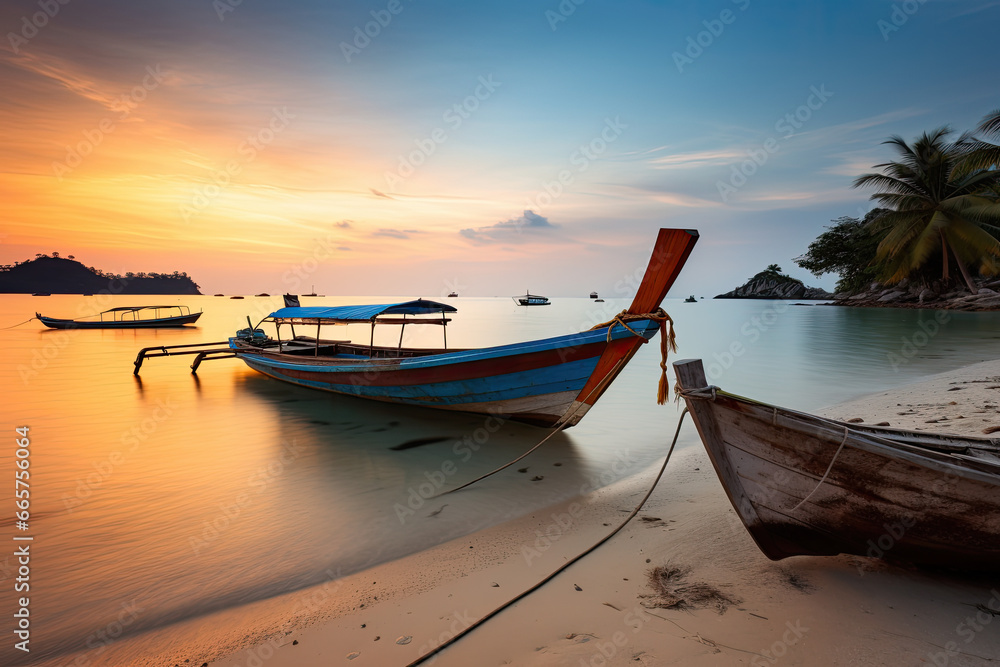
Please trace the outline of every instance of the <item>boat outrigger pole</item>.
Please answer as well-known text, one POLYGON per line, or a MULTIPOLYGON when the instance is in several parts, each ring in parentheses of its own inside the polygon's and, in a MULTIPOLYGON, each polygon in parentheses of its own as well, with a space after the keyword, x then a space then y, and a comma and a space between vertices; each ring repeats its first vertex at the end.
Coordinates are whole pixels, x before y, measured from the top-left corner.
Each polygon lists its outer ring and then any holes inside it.
POLYGON ((189 355, 197 355, 191 367, 193 375, 202 361, 207 360, 225 358, 237 356, 229 346, 228 341, 164 346, 147 347, 140 350, 134 362, 133 374, 138 376, 144 360, 151 357, 189 355), (204 348, 215 345, 223 345, 227 347, 204 349, 191 349, 179 352, 171 351, 186 348, 204 348))

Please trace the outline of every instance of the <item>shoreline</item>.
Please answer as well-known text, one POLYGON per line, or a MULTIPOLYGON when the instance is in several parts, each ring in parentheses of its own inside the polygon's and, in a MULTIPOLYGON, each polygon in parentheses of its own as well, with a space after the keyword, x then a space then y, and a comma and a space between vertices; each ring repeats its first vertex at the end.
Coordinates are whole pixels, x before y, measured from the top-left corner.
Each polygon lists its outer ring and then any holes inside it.
MULTIPOLYGON (((1000 607, 1000 581, 995 577, 968 577, 913 568, 853 556, 797 557, 773 563, 760 553, 733 511, 700 441, 677 450, 645 508, 619 534, 568 570, 424 664, 446 665, 723 665, 912 664, 989 665, 1000 655, 1000 634, 988 625, 997 617, 981 610, 1000 607), (656 566, 663 587, 654 589, 651 573, 656 566)), ((644 495, 659 468, 659 464, 594 492, 387 563, 275 599, 186 622, 150 636, 134 638, 150 657, 133 665, 203 665, 232 667, 408 664, 541 579, 612 531, 644 495), (254 631, 276 617, 285 617, 280 636, 254 631), (213 630, 207 627, 241 627, 240 637, 213 630)), ((1000 424, 1000 361, 987 361, 925 378, 893 390, 874 393, 816 412, 837 419, 862 418, 867 423, 887 421, 896 427, 980 435, 985 424, 1000 424)), ((115 665, 115 645, 103 657, 115 665)))

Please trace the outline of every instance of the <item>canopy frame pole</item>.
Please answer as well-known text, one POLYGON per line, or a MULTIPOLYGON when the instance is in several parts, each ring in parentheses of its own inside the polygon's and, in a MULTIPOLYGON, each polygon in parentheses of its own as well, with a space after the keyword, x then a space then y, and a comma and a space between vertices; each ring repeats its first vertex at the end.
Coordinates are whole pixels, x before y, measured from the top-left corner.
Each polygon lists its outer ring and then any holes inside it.
POLYGON ((401 349, 405 327, 406 314, 404 312, 403 317, 404 322, 401 325, 399 341, 397 348, 397 355, 401 354, 401 349))
MULTIPOLYGON (((280 331, 281 322, 276 320, 275 319, 276 335, 278 346, 278 353, 280 354, 282 351, 282 344, 281 340, 280 331)), ((252 339, 253 331, 251 331, 251 341, 252 339)))
POLYGON ((369 359, 373 359, 374 328, 375 330, 375 318, 373 317, 371 321, 371 333, 369 351, 369 359))
POLYGON ((321 321, 317 318, 317 324, 316 341, 314 353, 314 357, 318 357, 320 342, 320 333, 321 321))
POLYGON ((446 334, 447 326, 447 320, 444 309, 442 309, 442 327, 444 342, 444 349, 447 350, 447 332, 446 334))

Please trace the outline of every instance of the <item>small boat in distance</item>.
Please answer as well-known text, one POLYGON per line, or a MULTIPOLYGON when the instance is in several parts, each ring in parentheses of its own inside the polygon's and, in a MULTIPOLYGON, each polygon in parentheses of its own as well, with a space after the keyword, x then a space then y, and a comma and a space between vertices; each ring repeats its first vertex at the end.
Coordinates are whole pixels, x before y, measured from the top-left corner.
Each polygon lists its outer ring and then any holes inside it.
MULTIPOLYGON (((449 349, 446 334, 450 314, 458 311, 454 305, 421 299, 401 303, 328 307, 285 307, 260 320, 274 325, 274 339, 252 324, 229 339, 227 347, 211 347, 219 343, 204 343, 199 350, 190 344, 175 352, 171 346, 146 347, 137 354, 134 373, 138 374, 145 357, 197 354, 192 371, 204 360, 236 356, 263 375, 301 386, 390 403, 500 416, 549 428, 573 426, 581 420, 642 345, 659 333, 671 342, 673 335, 668 316, 658 307, 687 260, 699 236, 695 230, 660 229, 648 266, 630 306, 612 319, 582 332, 549 338, 476 349, 449 349), (402 348, 405 326, 441 326, 443 345, 439 348, 402 348), (360 325, 371 327, 369 344, 320 338, 321 326, 360 325), (401 326, 397 346, 374 346, 374 328, 388 324, 401 326), (292 336, 281 336, 290 329, 292 336)), ((661 397, 666 397, 665 370, 661 375, 661 397)))
POLYGON ((260 293, 254 296, 261 297, 267 297, 271 296, 267 293, 260 293))
POLYGON ((203 312, 191 313, 187 306, 169 305, 154 306, 122 307, 113 308, 93 316, 100 319, 62 319, 46 317, 36 312, 36 317, 47 327, 58 329, 97 329, 158 328, 179 327, 196 322, 201 316, 203 312), (161 311, 166 311, 166 315, 161 315, 161 311))
POLYGON ((218 297, 224 297, 225 295, 220 293, 213 296, 218 297))
POLYGON ((977 438, 844 423, 755 401, 708 385, 701 360, 684 360, 673 363, 678 385, 714 467, 734 509, 762 552, 773 561, 798 555, 852 554, 969 571, 1000 571, 1000 439, 977 438))
POLYGON ((310 293, 302 294, 301 296, 311 297, 315 297, 319 296, 315 291, 315 286, 313 285, 311 286, 312 292, 310 293))
POLYGON ((517 303, 522 306, 537 306, 550 305, 550 300, 546 297, 538 295, 532 295, 527 292, 523 297, 512 297, 515 301, 517 303))
POLYGON ((594 291, 592 291, 589 296, 589 298, 594 299, 598 299, 598 292, 594 291))
POLYGON ((37 297, 46 296, 51 296, 51 293, 32 293, 32 296, 39 296, 37 297))
POLYGON ((692 295, 690 296, 683 301, 686 303, 694 303, 698 300, 692 295))
POLYGON ((237 296, 231 296, 230 299, 239 300, 241 300, 245 298, 246 297, 239 295, 235 295, 237 296))
POLYGON ((450 298, 452 298, 459 297, 459 294, 457 292, 453 291, 446 295, 450 298))
POLYGON ((594 303, 603 303, 606 301, 603 299, 599 298, 594 300, 594 303))

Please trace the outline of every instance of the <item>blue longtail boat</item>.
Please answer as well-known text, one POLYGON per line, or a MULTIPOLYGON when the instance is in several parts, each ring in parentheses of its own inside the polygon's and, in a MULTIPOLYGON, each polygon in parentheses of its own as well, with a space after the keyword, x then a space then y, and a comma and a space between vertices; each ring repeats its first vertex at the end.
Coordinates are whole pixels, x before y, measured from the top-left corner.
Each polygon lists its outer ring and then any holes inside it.
MULTIPOLYGON (((568 427, 578 423, 640 347, 660 331, 663 354, 672 342, 672 321, 659 306, 689 256, 699 235, 693 230, 661 229, 644 275, 630 307, 610 321, 584 332, 551 338, 478 349, 448 349, 446 332, 442 349, 402 347, 402 329, 398 347, 374 346, 374 328, 378 325, 438 325, 445 333, 450 314, 458 310, 452 305, 422 299, 394 304, 324 307, 284 307, 261 320, 275 325, 274 339, 255 326, 244 329, 228 340, 228 348, 188 352, 200 354, 192 368, 196 370, 201 359, 236 356, 259 373, 293 384, 381 401, 465 412, 502 415, 507 418, 546 427, 568 427), (366 324, 373 330, 369 345, 319 338, 323 325, 366 324), (295 328, 316 327, 316 337, 296 335, 295 328), (282 339, 281 332, 286 325, 292 336, 282 339)), ((136 374, 147 350, 142 350, 136 361, 136 374)), ((661 400, 666 396, 665 377, 661 377, 661 400)))

